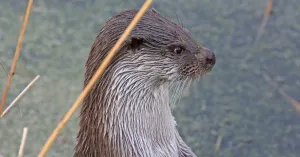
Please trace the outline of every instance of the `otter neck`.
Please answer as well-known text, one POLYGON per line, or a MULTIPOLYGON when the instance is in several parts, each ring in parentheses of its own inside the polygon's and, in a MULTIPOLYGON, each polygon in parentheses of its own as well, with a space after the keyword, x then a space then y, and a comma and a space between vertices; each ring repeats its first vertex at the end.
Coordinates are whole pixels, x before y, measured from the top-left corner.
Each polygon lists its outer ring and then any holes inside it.
POLYGON ((110 75, 105 74, 100 80, 98 84, 89 95, 83 105, 81 116, 81 126, 78 137, 78 141, 77 152, 86 153, 80 155, 95 155, 99 153, 102 156, 117 157, 115 156, 126 157, 133 157, 137 156, 146 157, 154 155, 158 157, 163 156, 176 156, 177 149, 176 145, 175 128, 175 122, 170 109, 168 98, 169 93, 168 88, 168 84, 157 80, 151 72, 144 72, 127 67, 118 66, 117 68, 113 69, 113 73, 110 75))

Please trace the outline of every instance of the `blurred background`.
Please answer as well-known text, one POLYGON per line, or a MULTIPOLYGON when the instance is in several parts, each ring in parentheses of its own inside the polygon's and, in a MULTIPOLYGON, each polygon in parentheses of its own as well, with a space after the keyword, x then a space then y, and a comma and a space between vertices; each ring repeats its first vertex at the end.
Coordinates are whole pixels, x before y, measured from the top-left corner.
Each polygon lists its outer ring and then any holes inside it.
MULTIPOLYGON (((269 0, 155 0, 152 6, 163 15, 188 28, 198 42, 215 51, 217 60, 216 64, 212 71, 197 83, 193 84, 176 107, 174 111, 180 133, 185 141, 199 157, 300 157, 300 104, 296 101, 300 101, 300 0, 292 0, 284 1, 274 0, 272 6, 266 7, 269 0), (261 27, 264 16, 268 19, 265 26, 261 27)), ((29 20, 17 68, 8 97, 7 104, 11 102, 38 73, 41 77, 33 87, 21 100, 0 122, 0 157, 15 157, 18 153, 23 127, 27 126, 29 130, 24 152, 24 156, 31 157, 36 156, 53 130, 80 93, 82 89, 85 63, 91 46, 97 34, 107 20, 115 14, 126 9, 139 8, 145 2, 142 0, 35 0, 29 20)), ((27 0, 0 0, 0 63, 9 72, 27 3, 27 0)), ((63 157, 72 156, 78 127, 78 110, 54 143, 47 155, 51 157, 63 157)), ((2 93, 7 79, 5 71, 0 66, 0 93, 2 93)))

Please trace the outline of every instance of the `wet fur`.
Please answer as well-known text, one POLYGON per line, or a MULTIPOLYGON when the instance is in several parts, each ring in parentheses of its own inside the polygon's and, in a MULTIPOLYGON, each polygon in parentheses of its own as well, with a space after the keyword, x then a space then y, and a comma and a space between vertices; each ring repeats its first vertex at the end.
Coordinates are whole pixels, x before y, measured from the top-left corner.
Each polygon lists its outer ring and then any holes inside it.
MULTIPOLYGON (((159 13, 152 9, 146 13, 142 19, 137 25, 126 42, 114 58, 110 65, 96 84, 89 93, 83 102, 80 115, 80 129, 78 133, 74 157, 194 157, 196 156, 184 142, 180 136, 176 128, 176 123, 171 113, 169 101, 169 86, 176 82, 189 82, 194 79, 207 73, 210 69, 205 67, 201 58, 201 51, 205 48, 195 42, 188 31, 182 27, 161 16, 159 13), (174 46, 184 46, 184 54, 178 55, 172 52, 174 46), (194 56, 200 53, 200 59, 194 56)), ((86 65, 86 69, 84 85, 86 85, 93 75, 108 52, 116 42, 137 12, 136 10, 129 10, 120 13, 111 18, 100 31, 93 44, 86 65)))

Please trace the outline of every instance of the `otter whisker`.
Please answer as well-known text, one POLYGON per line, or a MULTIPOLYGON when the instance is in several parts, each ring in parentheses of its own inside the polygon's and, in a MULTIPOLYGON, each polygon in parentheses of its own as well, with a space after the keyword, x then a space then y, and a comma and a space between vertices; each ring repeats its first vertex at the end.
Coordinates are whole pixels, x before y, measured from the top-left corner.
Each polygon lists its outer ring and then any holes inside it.
POLYGON ((174 83, 173 90, 174 90, 171 97, 170 102, 173 107, 177 105, 177 103, 181 100, 184 89, 185 88, 189 86, 191 81, 189 80, 191 79, 186 78, 185 79, 179 82, 178 80, 175 84, 174 83))
POLYGON ((174 81, 171 86, 171 92, 170 103, 172 107, 174 107, 176 102, 176 100, 180 86, 183 82, 181 82, 175 81, 177 82, 174 81))

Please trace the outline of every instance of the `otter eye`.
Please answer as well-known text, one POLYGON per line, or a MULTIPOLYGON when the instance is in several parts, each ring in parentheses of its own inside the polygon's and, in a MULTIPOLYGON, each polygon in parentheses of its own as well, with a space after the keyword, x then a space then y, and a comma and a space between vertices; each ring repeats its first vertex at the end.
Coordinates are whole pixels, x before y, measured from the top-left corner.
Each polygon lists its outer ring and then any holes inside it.
POLYGON ((183 49, 180 47, 175 47, 173 51, 178 54, 182 54, 181 53, 183 49))

